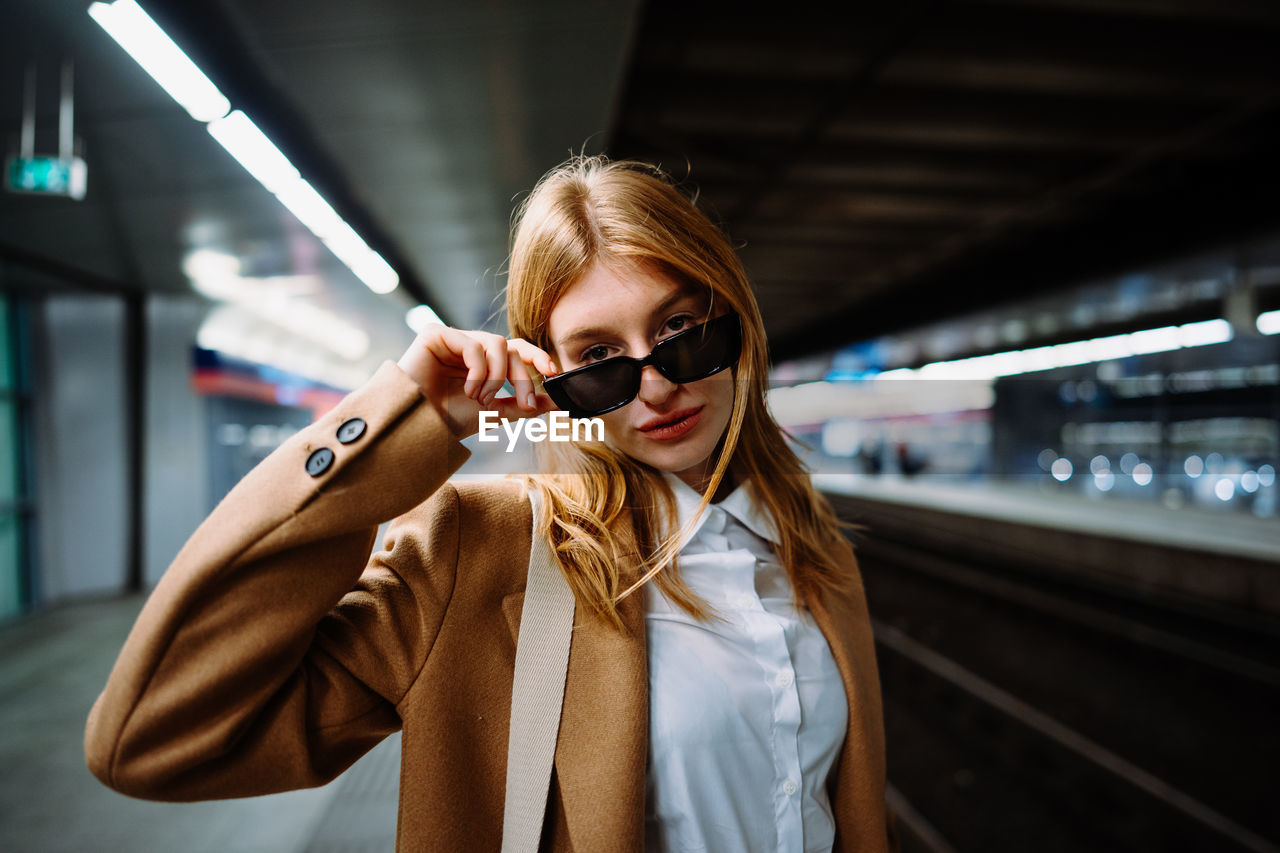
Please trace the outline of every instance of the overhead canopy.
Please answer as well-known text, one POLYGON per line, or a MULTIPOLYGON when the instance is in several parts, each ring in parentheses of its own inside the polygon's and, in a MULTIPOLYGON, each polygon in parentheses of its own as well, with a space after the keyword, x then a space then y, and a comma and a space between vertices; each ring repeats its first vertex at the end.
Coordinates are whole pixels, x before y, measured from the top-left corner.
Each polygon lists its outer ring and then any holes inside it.
POLYGON ((757 12, 664 0, 647 3, 610 150, 659 161, 688 177, 737 240, 757 286, 775 357, 803 354, 1019 299, 1252 234, 1280 222, 1280 165, 1280 5, 1262 0, 1015 0, 776 5, 757 12))
POLYGON ((388 0, 367 3, 144 0, 143 4, 238 107, 250 115, 356 230, 398 270, 403 284, 392 296, 374 296, 91 21, 82 0, 24 0, 6 7, 0 39, 0 118, 14 151, 21 125, 23 69, 33 61, 38 72, 37 149, 56 147, 58 74, 64 58, 75 63, 76 127, 90 171, 85 201, 0 195, 0 258, 51 269, 93 287, 188 293, 192 286, 182 262, 199 248, 232 256, 245 279, 305 299, 363 326, 380 358, 406 343, 405 309, 424 301, 454 326, 504 328, 499 291, 511 209, 541 173, 576 149, 653 159, 687 179, 738 244, 756 283, 775 358, 800 355, 1048 291, 1275 228, 1280 120, 1280 6, 1265 0, 1011 0, 743 6, 677 2, 419 2, 388 0))

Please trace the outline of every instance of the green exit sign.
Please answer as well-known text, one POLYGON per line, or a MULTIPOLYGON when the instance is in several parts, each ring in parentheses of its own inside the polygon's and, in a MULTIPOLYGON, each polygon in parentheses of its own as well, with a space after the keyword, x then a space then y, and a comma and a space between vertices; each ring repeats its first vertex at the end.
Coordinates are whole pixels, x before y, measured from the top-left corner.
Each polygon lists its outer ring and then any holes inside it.
POLYGON ((5 186, 9 191, 64 196, 79 200, 85 196, 87 178, 87 167, 82 157, 62 158, 48 156, 18 157, 9 158, 5 172, 5 186))

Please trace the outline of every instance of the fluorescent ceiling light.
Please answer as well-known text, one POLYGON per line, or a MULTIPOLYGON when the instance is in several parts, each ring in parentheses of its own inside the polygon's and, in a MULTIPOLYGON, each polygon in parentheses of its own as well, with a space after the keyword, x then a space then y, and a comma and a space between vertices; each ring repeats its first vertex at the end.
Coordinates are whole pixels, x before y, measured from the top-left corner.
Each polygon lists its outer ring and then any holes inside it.
MULTIPOLYGON (((877 379, 921 378, 926 379, 990 379, 996 377, 1116 359, 1136 354, 1146 354, 1225 342, 1232 339, 1233 331, 1228 320, 1217 319, 1207 321, 1140 331, 1131 333, 956 360, 929 363, 917 369, 901 368, 876 374, 877 379)), ((1280 310, 1259 315, 1257 322, 1259 330, 1266 334, 1280 333, 1280 310)))
POLYGON ((353 267, 368 253, 372 251, 360 236, 346 222, 341 222, 332 233, 324 236, 323 241, 337 257, 349 266, 353 267))
POLYGON ((282 334, 279 327, 246 310, 244 305, 225 305, 215 308, 204 320, 197 333, 197 343, 201 348, 217 351, 229 357, 281 370, 321 383, 348 390, 354 389, 367 380, 365 368, 338 363, 310 342, 282 334))
POLYGON ((1070 366, 1088 363, 1093 360, 1088 340, 1057 344, 1052 351, 1055 366, 1070 366))
POLYGON ((418 305, 406 312, 406 324, 417 334, 421 334, 427 326, 433 323, 445 325, 436 313, 426 305, 418 305))
POLYGON ((1260 333, 1268 335, 1280 333, 1280 310, 1261 313, 1257 318, 1256 327, 1260 333))
POLYGON ((94 2, 88 12, 179 103, 198 121, 207 122, 208 131, 230 154, 308 228, 371 290, 379 295, 391 293, 399 284, 399 275, 382 256, 372 250, 303 177, 283 153, 241 110, 229 113, 230 103, 134 0, 116 0, 112 3, 94 2))
POLYGON ((273 193, 300 179, 299 172, 282 153, 242 111, 238 110, 208 124, 208 131, 248 172, 273 193))
POLYGON ((398 274, 381 256, 368 247, 362 238, 343 221, 332 234, 324 237, 323 241, 338 258, 342 260, 365 285, 378 294, 386 294, 395 290, 399 282, 398 274))
POLYGON ((94 2, 88 8, 89 15, 138 62, 147 73, 196 120, 206 122, 222 117, 230 110, 230 102, 134 0, 117 0, 113 3, 94 2))
MULTIPOLYGON (((926 389, 889 382, 823 381, 769 389, 765 400, 778 423, 784 426, 794 426, 825 423, 834 419, 851 419, 862 420, 908 414, 920 415, 989 409, 994 403, 994 394, 990 383, 979 381, 933 383, 926 389)), ((950 379, 957 377, 929 377, 950 379)))
POLYGON ((1088 349, 1092 361, 1103 361, 1126 357, 1134 353, 1127 333, 1107 337, 1093 339, 1088 342, 1088 349))
POLYGON ((244 281, 240 275, 242 266, 239 259, 223 253, 207 249, 199 249, 189 254, 182 262, 182 268, 195 289, 203 295, 211 299, 227 301, 238 301, 244 298, 245 288, 244 281))
POLYGON ((1054 367, 1054 346, 1042 346, 1020 351, 1024 367, 1022 372, 1030 372, 1047 369, 1054 367))
POLYGON ((1184 347, 1190 347, 1225 342, 1232 339, 1232 330, 1229 322, 1222 319, 1186 324, 1179 327, 1179 342, 1184 347))
POLYGON ((1135 354, 1145 354, 1166 351, 1179 348, 1178 326, 1168 326, 1154 329, 1136 332, 1129 335, 1131 345, 1135 354))
POLYGON ((345 224, 341 218, 308 182, 300 178, 275 191, 277 198, 297 217, 299 221, 318 237, 323 238, 333 235, 345 224))
MULTIPOLYGON (((260 299, 251 298, 228 303, 216 309, 213 316, 237 316, 247 323, 251 317, 264 340, 283 329, 292 333, 296 338, 353 362, 362 358, 368 353, 370 342, 364 331, 346 322, 327 310, 301 302, 285 300, 284 310, 272 310, 260 299), (234 308, 229 312, 221 309, 234 308)), ((215 342, 201 337, 198 341, 204 349, 214 349, 232 354, 244 354, 239 342, 229 342, 223 338, 215 342)), ((269 357, 250 360, 272 363, 269 357)), ((202 334, 210 334, 202 328, 202 334)))
POLYGON ((208 125, 209 132, 220 144, 310 230, 372 291, 381 295, 394 291, 399 283, 398 274, 380 255, 373 251, 354 229, 350 227, 300 174, 287 158, 242 111, 238 110, 208 125))
POLYGON ((378 294, 383 295, 390 293, 396 289, 399 283, 398 275, 382 256, 372 250, 368 250, 363 257, 352 267, 353 271, 369 289, 378 294))

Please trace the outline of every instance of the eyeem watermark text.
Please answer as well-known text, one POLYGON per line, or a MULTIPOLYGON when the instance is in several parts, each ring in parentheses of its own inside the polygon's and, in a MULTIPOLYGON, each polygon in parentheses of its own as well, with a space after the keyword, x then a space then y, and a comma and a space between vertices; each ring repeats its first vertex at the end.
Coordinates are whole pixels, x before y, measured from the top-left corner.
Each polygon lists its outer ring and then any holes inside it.
POLYGON ((571 418, 567 412, 561 411, 550 412, 546 421, 539 418, 528 418, 516 420, 500 419, 496 411, 480 411, 479 416, 479 427, 478 442, 498 442, 501 438, 496 434, 500 428, 508 437, 507 452, 512 452, 522 431, 527 441, 535 442, 547 441, 562 442, 585 440, 590 441, 604 441, 604 424, 602 418, 571 418))

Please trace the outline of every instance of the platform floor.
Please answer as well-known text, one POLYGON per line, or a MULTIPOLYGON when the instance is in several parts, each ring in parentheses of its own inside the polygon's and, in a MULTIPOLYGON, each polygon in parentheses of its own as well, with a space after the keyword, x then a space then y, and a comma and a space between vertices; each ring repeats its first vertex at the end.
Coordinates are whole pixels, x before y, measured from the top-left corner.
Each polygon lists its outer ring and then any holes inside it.
POLYGON ((255 798, 188 804, 153 803, 129 798, 104 787, 87 770, 82 749, 85 719, 142 604, 143 596, 132 597, 59 606, 0 626, 0 851, 39 853, 50 851, 99 851, 103 853, 159 851, 285 853, 381 853, 394 847, 398 787, 399 737, 391 737, 326 787, 255 798))
POLYGON ((1032 484, 990 480, 967 482, 951 478, 907 478, 897 475, 876 476, 829 473, 814 473, 813 482, 821 490, 879 501, 925 507, 954 513, 1051 528, 1232 555, 1280 563, 1280 516, 1261 518, 1239 512, 1210 510, 1194 507, 1171 510, 1159 504, 1098 495, 1091 497, 1054 488, 1043 481, 1032 484))

